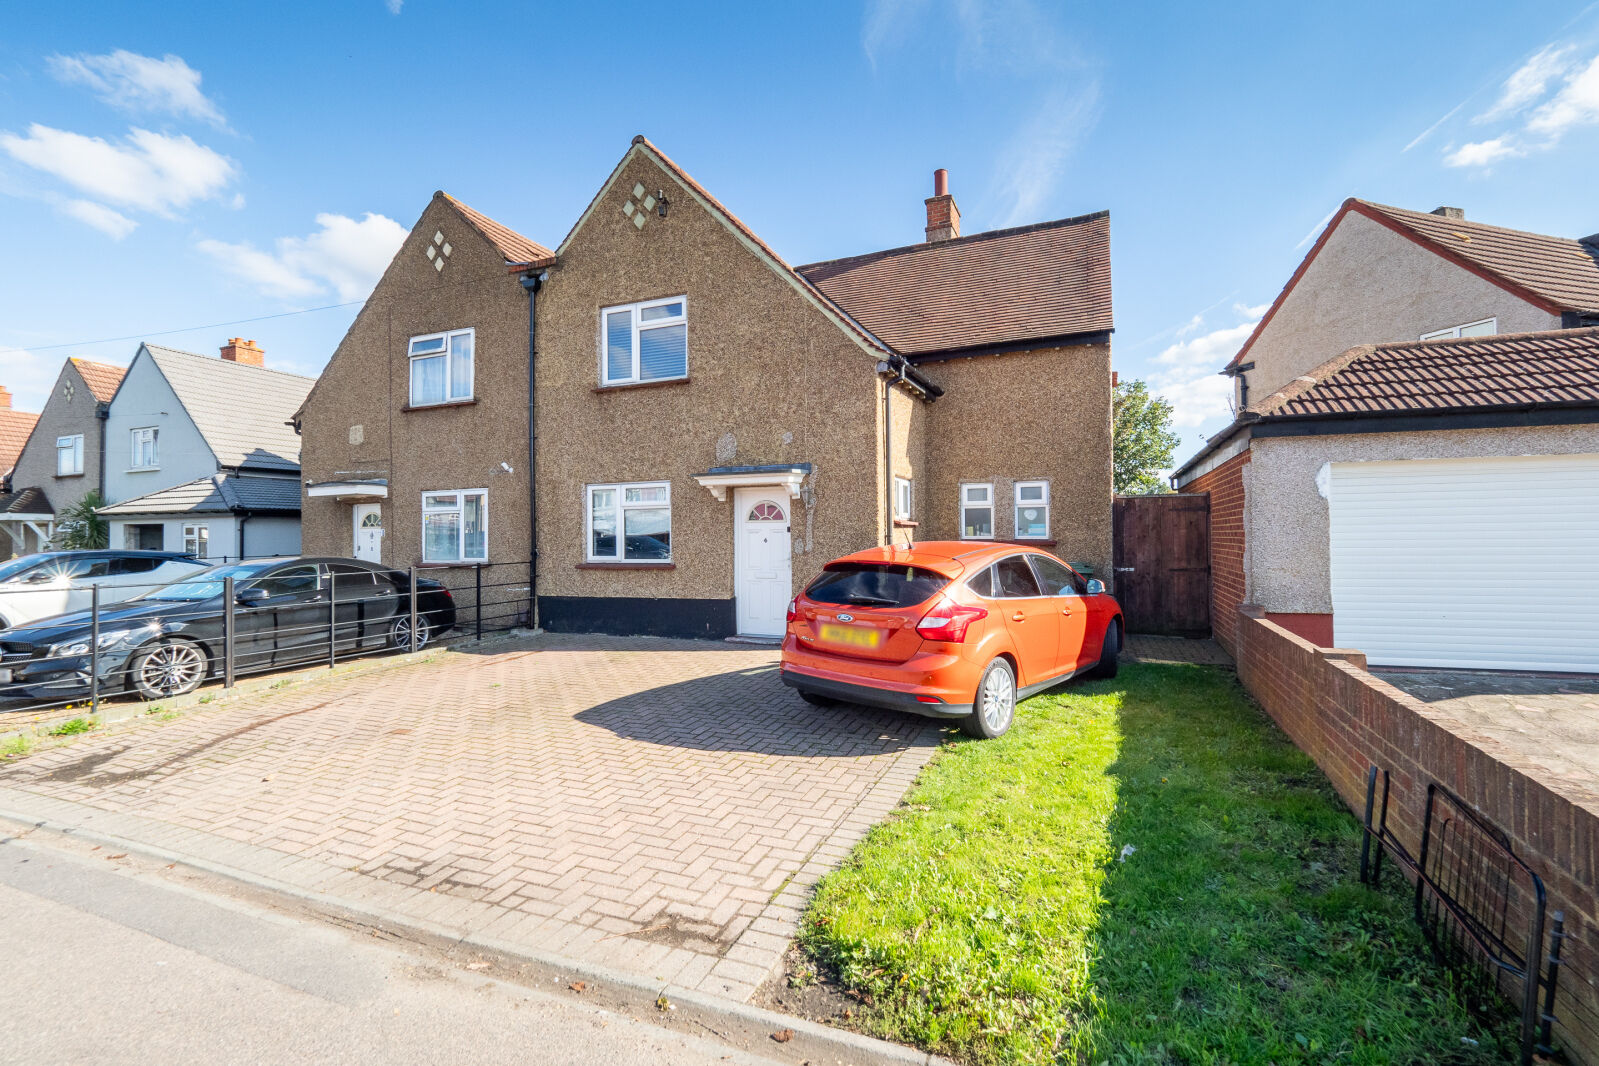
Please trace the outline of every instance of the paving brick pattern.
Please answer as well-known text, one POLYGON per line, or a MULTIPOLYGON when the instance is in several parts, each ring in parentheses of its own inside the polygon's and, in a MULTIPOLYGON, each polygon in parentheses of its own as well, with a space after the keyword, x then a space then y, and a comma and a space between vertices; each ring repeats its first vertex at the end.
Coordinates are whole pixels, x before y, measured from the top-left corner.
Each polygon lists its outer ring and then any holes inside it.
POLYGON ((86 824, 337 898, 357 899, 455 931, 488 934, 514 946, 566 955, 743 1000, 775 969, 812 885, 893 807, 938 745, 939 726, 923 719, 851 708, 813 708, 779 683, 774 649, 681 641, 548 635, 445 653, 430 662, 228 701, 164 723, 152 720, 29 757, 0 770, 0 810, 86 824))

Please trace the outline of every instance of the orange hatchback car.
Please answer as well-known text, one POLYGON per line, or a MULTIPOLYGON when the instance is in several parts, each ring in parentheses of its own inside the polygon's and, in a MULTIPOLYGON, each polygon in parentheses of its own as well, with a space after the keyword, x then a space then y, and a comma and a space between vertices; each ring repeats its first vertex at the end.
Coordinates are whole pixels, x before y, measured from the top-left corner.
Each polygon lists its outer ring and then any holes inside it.
POLYGON ((782 680, 814 704, 844 701, 960 720, 965 732, 984 739, 1000 736, 1011 727, 1017 701, 1080 674, 1113 678, 1122 641, 1122 611, 1101 581, 1084 579, 1062 561, 1045 552, 1011 544, 958 541, 870 549, 834 560, 790 605, 781 656, 782 680))

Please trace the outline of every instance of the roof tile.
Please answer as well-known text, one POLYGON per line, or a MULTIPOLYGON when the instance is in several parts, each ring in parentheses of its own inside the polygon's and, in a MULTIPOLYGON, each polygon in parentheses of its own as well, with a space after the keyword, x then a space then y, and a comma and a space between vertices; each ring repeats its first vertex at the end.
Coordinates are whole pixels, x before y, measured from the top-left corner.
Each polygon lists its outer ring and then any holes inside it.
POLYGON ((508 264, 519 265, 530 264, 553 258, 553 251, 471 208, 449 194, 439 193, 454 206, 466 220, 496 247, 508 264))
POLYGON ((124 367, 72 357, 70 361, 83 379, 96 400, 100 402, 110 402, 121 382, 126 371, 124 367))

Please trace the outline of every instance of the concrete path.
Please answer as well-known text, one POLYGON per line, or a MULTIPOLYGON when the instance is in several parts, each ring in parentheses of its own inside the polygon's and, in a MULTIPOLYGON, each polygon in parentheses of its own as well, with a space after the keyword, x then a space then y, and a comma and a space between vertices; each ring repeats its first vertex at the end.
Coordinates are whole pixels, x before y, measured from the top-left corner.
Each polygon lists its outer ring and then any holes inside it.
POLYGON ((0 815, 64 829, 82 829, 275 888, 522 951, 557 955, 737 1001, 746 1001, 779 964, 812 885, 894 806, 939 743, 939 728, 923 719, 849 708, 812 708, 778 682, 774 650, 685 641, 546 636, 446 652, 435 660, 198 707, 169 722, 153 716, 0 766, 0 815))

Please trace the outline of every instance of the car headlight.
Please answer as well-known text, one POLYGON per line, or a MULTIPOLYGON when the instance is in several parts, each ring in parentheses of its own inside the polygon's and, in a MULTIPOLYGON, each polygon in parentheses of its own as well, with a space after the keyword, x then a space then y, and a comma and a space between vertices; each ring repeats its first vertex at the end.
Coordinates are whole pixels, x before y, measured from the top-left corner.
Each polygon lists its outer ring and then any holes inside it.
MULTIPOLYGON (((86 639, 52 645, 48 653, 49 657, 70 657, 90 654, 90 641, 86 639)), ((98 649, 103 650, 125 642, 134 634, 134 630, 120 630, 100 633, 98 640, 98 649)))

